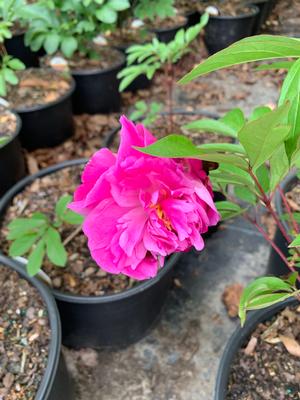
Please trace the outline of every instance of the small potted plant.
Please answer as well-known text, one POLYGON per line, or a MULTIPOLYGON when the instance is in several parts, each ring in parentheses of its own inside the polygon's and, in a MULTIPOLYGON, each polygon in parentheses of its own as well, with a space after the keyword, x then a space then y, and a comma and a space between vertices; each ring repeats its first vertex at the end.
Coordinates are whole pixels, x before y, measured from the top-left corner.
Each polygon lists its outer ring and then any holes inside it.
POLYGON ((226 1, 218 0, 220 1, 213 2, 207 9, 210 15, 209 23, 207 25, 205 29, 204 41, 209 53, 212 54, 225 48, 231 44, 241 39, 252 35, 259 11, 258 7, 252 4, 244 4, 239 0, 224 0, 226 1))
POLYGON ((39 65, 38 54, 25 45, 25 34, 29 20, 25 16, 24 11, 26 10, 27 4, 25 0, 17 0, 9 1, 1 0, 0 6, 1 31, 5 33, 5 46, 9 54, 23 62, 26 67, 38 67, 39 65))
POLYGON ((15 257, 29 254, 27 268, 31 275, 37 273, 41 267, 50 279, 61 315, 63 332, 63 343, 73 347, 124 346, 137 340, 146 334, 158 317, 165 301, 172 278, 173 267, 181 252, 194 246, 200 251, 204 246, 202 235, 220 220, 212 199, 211 187, 201 162, 167 160, 144 156, 131 146, 143 146, 156 140, 142 125, 136 125, 122 116, 121 144, 117 155, 105 148, 96 153, 84 168, 80 185, 69 208, 83 215, 82 217, 67 209, 71 196, 58 197, 74 191, 78 184, 84 160, 78 160, 41 171, 37 175, 26 178, 3 198, 0 206, 3 222, 2 235, 6 233, 11 245, 8 251, 7 240, 3 241, 2 250, 15 257), (25 202, 27 207, 19 208, 25 202), (71 224, 79 224, 74 229, 71 224), (166 176, 172 174, 171 180, 166 176))
MULTIPOLYGON (((195 146, 185 137, 171 135, 139 151, 162 157, 193 157, 218 163, 218 168, 210 174, 212 181, 220 187, 227 199, 216 205, 224 220, 241 214, 257 228, 284 264, 288 273, 281 278, 272 276, 258 278, 247 286, 241 297, 239 315, 244 326, 236 331, 227 345, 220 364, 216 385, 215 400, 265 394, 270 398, 297 398, 299 389, 299 382, 297 376, 299 365, 299 278, 300 242, 298 214, 291 207, 291 203, 281 184, 292 170, 299 168, 299 106, 298 102, 300 75, 300 49, 298 40, 287 37, 264 35, 245 39, 214 55, 202 63, 181 80, 183 83, 207 73, 223 68, 247 62, 293 57, 296 61, 278 62, 264 68, 281 68, 283 64, 288 71, 281 90, 278 107, 273 110, 266 107, 260 107, 255 110, 250 118, 237 128, 238 144, 218 144, 195 146), (285 251, 278 246, 275 239, 268 233, 261 220, 261 206, 268 210, 285 242, 285 251), (272 202, 275 194, 280 199, 285 211, 280 214, 272 202), (245 323, 247 310, 267 309, 252 314, 245 323)), ((300 189, 295 175, 286 188, 294 195, 300 189)))
POLYGON ((56 0, 52 3, 41 0, 28 6, 28 12, 32 17, 29 28, 26 34, 26 41, 32 49, 44 48, 48 56, 44 57, 43 64, 60 69, 69 69, 76 82, 76 89, 73 95, 73 104, 74 112, 78 114, 87 113, 91 114, 115 111, 120 111, 121 100, 118 90, 117 74, 124 64, 124 56, 118 50, 97 44, 97 36, 117 21, 117 13, 129 7, 129 0, 113 1, 106 1, 101 4, 95 0, 78 3, 75 8, 72 1, 63 2, 56 0))
POLYGON ((26 399, 33 398, 37 400, 55 400, 62 398, 69 400, 74 399, 73 388, 71 384, 61 351, 61 329, 58 311, 54 300, 48 288, 36 278, 30 278, 26 273, 21 265, 0 255, 0 272, 1 294, 0 304, 1 314, 1 324, 0 333, 2 346, 1 351, 1 370, 0 374, 2 383, 0 393, 3 398, 19 398, 26 399))
POLYGON ((183 15, 178 13, 176 8, 174 6, 174 0, 138 0, 138 1, 134 9, 134 14, 136 18, 144 20, 150 31, 156 34, 157 38, 161 42, 167 43, 173 40, 177 32, 181 29, 186 27, 187 23, 187 18, 183 15))

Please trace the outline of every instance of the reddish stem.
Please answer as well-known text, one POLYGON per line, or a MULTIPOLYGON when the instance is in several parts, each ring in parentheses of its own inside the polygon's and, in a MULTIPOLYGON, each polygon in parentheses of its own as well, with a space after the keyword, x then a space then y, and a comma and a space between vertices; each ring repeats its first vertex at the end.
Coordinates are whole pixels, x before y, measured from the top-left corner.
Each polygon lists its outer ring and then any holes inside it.
POLYGON ((297 222, 294 217, 293 214, 293 213, 289 204, 281 187, 279 186, 278 185, 278 190, 281 197, 283 203, 285 207, 290 218, 290 220, 293 226, 294 231, 298 234, 299 232, 299 228, 297 222))

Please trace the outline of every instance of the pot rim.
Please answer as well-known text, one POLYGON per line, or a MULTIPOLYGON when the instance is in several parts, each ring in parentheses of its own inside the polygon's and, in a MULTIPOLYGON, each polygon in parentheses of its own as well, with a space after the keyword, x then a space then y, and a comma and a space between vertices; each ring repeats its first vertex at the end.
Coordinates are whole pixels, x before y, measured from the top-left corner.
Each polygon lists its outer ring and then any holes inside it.
POLYGON ((180 29, 186 27, 188 20, 187 16, 184 15, 180 15, 184 18, 185 18, 185 22, 179 23, 171 27, 167 28, 150 28, 149 31, 155 33, 167 33, 177 29, 180 29))
MULTIPOLYGON (((39 111, 50 108, 50 107, 55 106, 61 103, 72 95, 75 90, 76 86, 76 84, 74 78, 73 78, 70 73, 69 79, 70 77, 70 88, 61 96, 57 99, 46 104, 38 105, 34 105, 30 107, 26 108, 22 107, 17 108, 13 108, 13 112, 20 114, 24 114, 36 111, 39 111)), ((43 69, 50 70, 49 68, 45 68, 43 69)), ((31 68, 34 69, 40 69, 38 68, 31 68)), ((54 71, 53 69, 50 71, 54 71)))
POLYGON ((1 263, 16 271, 22 278, 28 281, 31 285, 37 289, 46 307, 48 315, 48 319, 50 324, 51 337, 48 350, 48 358, 46 368, 41 382, 35 397, 35 400, 45 400, 49 397, 55 378, 59 363, 61 346, 61 325, 57 307, 54 299, 49 290, 41 281, 34 277, 29 277, 24 270, 21 264, 7 257, 0 254, 0 263, 1 263))
POLYGON ((210 20, 234 20, 245 19, 251 17, 257 16, 258 15, 260 11, 258 7, 257 6, 253 4, 250 4, 246 7, 249 7, 251 11, 243 13, 239 15, 234 16, 224 15, 220 15, 216 16, 212 15, 210 16, 210 20))
POLYGON ((255 329, 258 324, 271 318, 283 309, 288 306, 299 303, 297 299, 291 298, 262 310, 250 312, 245 323, 244 327, 238 327, 231 336, 226 344, 219 363, 214 392, 214 400, 225 400, 226 398, 228 384, 228 380, 230 373, 230 367, 232 362, 238 351, 255 329))
POLYGON ((15 111, 8 108, 8 111, 16 117, 16 127, 15 131, 13 135, 9 137, 9 139, 4 145, 0 147, 0 152, 16 138, 19 134, 22 126, 22 122, 20 117, 15 111))
MULTIPOLYGON (((99 296, 83 296, 51 289, 54 295, 57 299, 72 303, 80 303, 84 304, 87 303, 91 304, 106 303, 123 299, 134 295, 146 290, 156 284, 163 276, 167 274, 172 267, 176 264, 182 253, 173 253, 166 262, 164 267, 160 269, 156 277, 143 281, 136 286, 125 290, 119 293, 111 294, 107 294, 99 296)), ((0 200, 0 218, 5 214, 6 210, 13 198, 27 186, 32 183, 37 179, 56 172, 62 169, 78 165, 85 164, 88 160, 84 158, 79 159, 69 160, 43 169, 32 175, 26 177, 13 186, 0 200)))
POLYGON ((126 58, 122 51, 119 50, 114 47, 108 47, 118 52, 122 57, 122 60, 117 64, 107 68, 103 69, 99 68, 87 69, 70 69, 70 72, 72 76, 76 78, 77 77, 93 75, 100 75, 115 71, 124 66, 122 65, 125 65, 126 59, 126 58))

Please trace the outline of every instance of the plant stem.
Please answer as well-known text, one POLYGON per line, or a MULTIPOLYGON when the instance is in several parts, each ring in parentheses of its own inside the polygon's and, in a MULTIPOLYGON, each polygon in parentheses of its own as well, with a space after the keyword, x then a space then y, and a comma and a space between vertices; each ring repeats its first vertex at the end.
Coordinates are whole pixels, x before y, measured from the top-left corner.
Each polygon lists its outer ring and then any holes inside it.
POLYGON ((75 237, 81 232, 82 228, 82 226, 80 225, 68 236, 67 237, 63 242, 64 247, 65 246, 72 241, 74 237, 75 237))
POLYGON ((169 133, 172 133, 173 127, 173 86, 174 76, 173 78, 174 73, 172 65, 169 61, 166 65, 165 72, 167 98, 169 116, 168 117, 168 127, 169 133))
POLYGON ((289 245, 291 243, 291 239, 289 235, 286 231, 277 214, 273 208, 271 202, 269 198, 262 187, 257 178, 253 172, 251 167, 249 165, 249 173, 252 178, 254 181, 262 196, 262 198, 261 199, 272 216, 283 236, 289 245))
POLYGON ((299 228, 297 223, 293 215, 293 213, 289 204, 286 198, 280 185, 279 184, 278 189, 279 193, 281 197, 283 203, 285 207, 290 218, 290 220, 293 226, 293 228, 297 235, 299 232, 299 228))

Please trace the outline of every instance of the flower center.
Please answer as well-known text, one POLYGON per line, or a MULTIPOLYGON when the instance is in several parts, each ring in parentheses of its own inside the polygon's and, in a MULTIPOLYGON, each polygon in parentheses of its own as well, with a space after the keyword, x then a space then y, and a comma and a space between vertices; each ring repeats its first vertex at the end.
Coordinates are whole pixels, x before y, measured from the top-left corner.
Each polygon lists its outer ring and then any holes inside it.
POLYGON ((158 216, 163 222, 168 230, 172 230, 172 226, 170 221, 168 217, 165 214, 160 204, 156 204, 155 206, 154 204, 150 206, 152 207, 150 208, 154 208, 156 211, 158 216))

